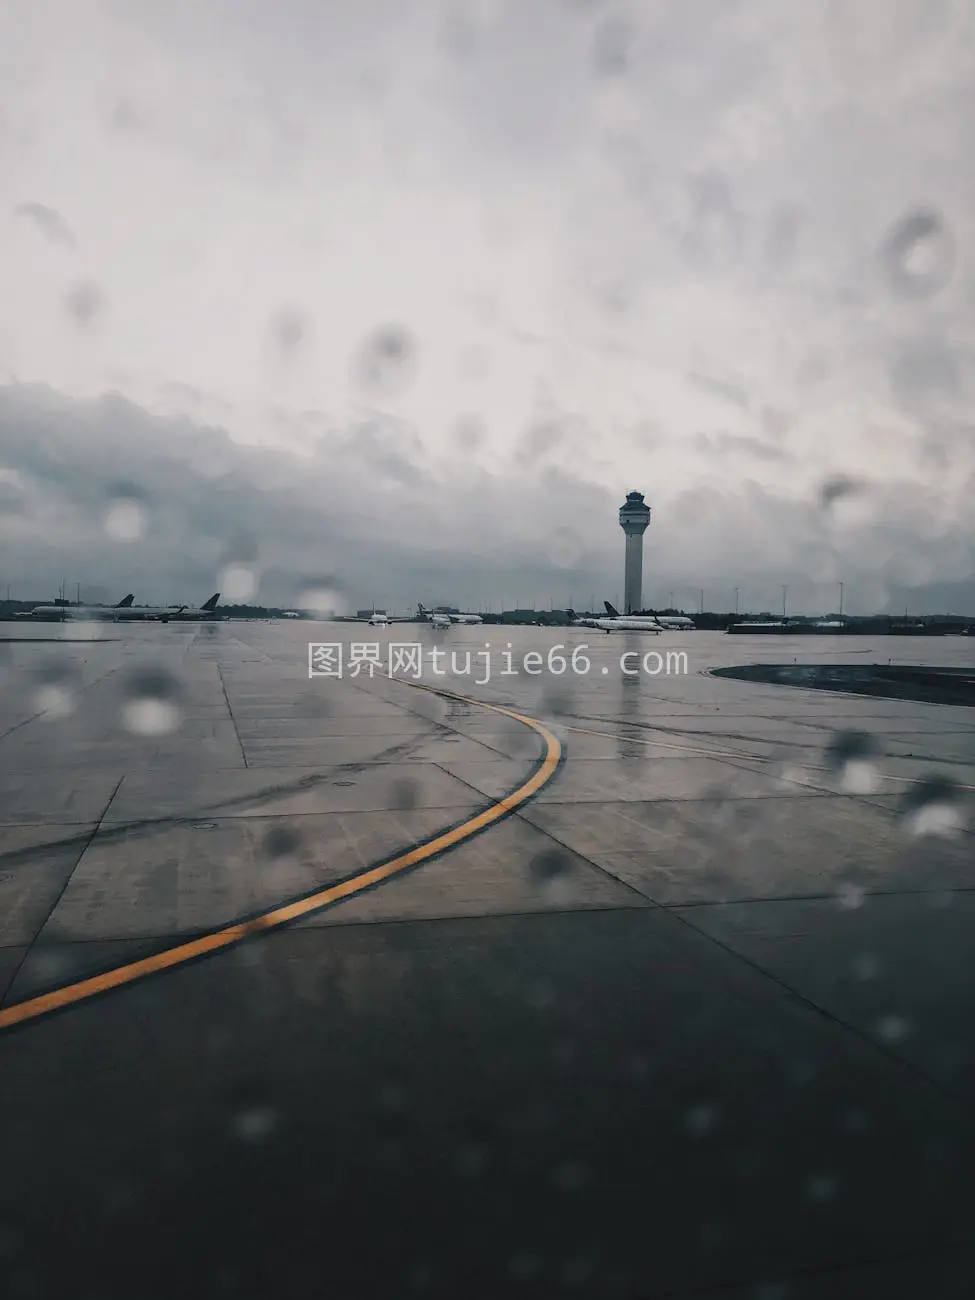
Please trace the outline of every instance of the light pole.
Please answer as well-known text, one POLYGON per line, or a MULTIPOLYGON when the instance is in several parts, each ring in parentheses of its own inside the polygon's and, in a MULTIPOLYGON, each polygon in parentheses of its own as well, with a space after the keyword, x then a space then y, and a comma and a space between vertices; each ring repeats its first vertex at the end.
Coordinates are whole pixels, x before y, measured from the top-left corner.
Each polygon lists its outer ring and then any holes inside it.
POLYGON ((735 600, 735 614, 737 618, 739 611, 739 589, 737 586, 734 590, 735 600))
POLYGON ((839 582, 839 615, 841 619, 843 615, 844 591, 844 582, 839 582))
POLYGON ((788 588, 787 584, 783 584, 782 589, 783 596, 782 613, 784 618, 786 616, 787 602, 787 594, 788 588))

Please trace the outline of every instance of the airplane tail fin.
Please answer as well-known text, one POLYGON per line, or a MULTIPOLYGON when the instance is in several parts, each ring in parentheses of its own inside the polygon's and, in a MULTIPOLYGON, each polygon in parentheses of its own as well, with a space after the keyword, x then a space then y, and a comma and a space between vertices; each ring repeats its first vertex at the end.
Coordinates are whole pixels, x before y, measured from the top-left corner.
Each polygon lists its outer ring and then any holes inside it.
POLYGON ((418 602, 417 607, 418 614, 422 617, 426 615, 427 612, 422 604, 418 602))
POLYGON ((612 618, 619 618, 620 616, 618 610, 609 602, 604 600, 604 605, 608 616, 612 618))
POLYGON ((567 608, 565 612, 567 616, 570 620, 574 620, 577 616, 575 611, 571 608, 567 608))
POLYGON ((220 592, 216 592, 201 608, 205 611, 212 612, 217 608, 220 592))
POLYGON ((131 592, 118 602, 115 608, 130 608, 133 604, 134 596, 131 592))

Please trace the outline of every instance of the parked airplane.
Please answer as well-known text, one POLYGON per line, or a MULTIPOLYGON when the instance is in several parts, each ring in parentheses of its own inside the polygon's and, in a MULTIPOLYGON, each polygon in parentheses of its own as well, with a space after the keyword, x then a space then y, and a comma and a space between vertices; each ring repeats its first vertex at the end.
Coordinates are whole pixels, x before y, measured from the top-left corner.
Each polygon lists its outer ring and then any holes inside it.
POLYGON ((570 626, 596 628, 598 625, 598 620, 592 617, 586 617, 578 616, 573 609, 567 609, 566 612, 570 626))
POLYGON ((610 602, 604 601, 608 617, 594 620, 593 626, 608 633, 614 631, 641 631, 659 635, 663 629, 661 624, 654 618, 648 618, 636 616, 621 616, 610 602))
MULTIPOLYGON (((438 617, 446 618, 449 622, 463 624, 481 624, 483 620, 481 615, 470 613, 444 613, 438 617)), ((418 604, 418 614, 422 620, 431 619, 439 616, 425 609, 422 604, 418 604)))
POLYGON ((74 619, 87 621, 104 620, 114 620, 122 616, 121 612, 128 610, 133 606, 134 595, 130 593, 114 606, 50 605, 39 605, 28 611, 17 612, 16 617, 42 620, 46 621, 74 619))
POLYGON ((158 616, 159 620, 165 622, 172 620, 183 621, 194 621, 211 619, 217 616, 217 608, 221 592, 216 592, 199 608, 181 606, 174 610, 168 610, 161 612, 158 616))
POLYGON ((390 617, 384 612, 373 610, 371 614, 359 616, 344 616, 338 621, 365 623, 374 626, 385 627, 393 623, 414 622, 416 616, 396 616, 390 617))
POLYGON ((205 620, 215 617, 220 594, 216 592, 200 609, 187 606, 157 607, 148 606, 142 607, 129 606, 119 612, 118 621, 194 621, 205 620))
POLYGON ((685 616, 653 615, 660 626, 666 630, 696 630, 696 623, 690 618, 685 616))

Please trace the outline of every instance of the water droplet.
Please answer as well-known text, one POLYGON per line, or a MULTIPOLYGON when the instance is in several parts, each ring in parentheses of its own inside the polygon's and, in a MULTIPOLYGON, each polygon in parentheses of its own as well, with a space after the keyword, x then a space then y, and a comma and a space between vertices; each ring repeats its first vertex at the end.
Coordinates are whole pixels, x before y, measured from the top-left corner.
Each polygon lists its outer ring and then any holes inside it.
POLYGON ((509 1267, 511 1275, 518 1281, 527 1281, 537 1276, 541 1266, 541 1261, 538 1256, 527 1253, 516 1255, 511 1261, 509 1267))
POLYGON ((876 1027, 876 1035, 885 1042, 893 1044, 904 1041, 912 1033, 912 1026, 906 1018, 895 1015, 888 1015, 879 1020, 876 1027))
POLYGON ((105 635, 102 625, 95 620, 81 619, 62 626, 62 636, 73 641, 85 640, 98 641, 105 635))
POLYGON ((304 583, 299 601, 299 610, 314 617, 325 619, 346 614, 349 609, 349 603, 343 588, 335 578, 324 577, 318 580, 310 579, 304 583))
POLYGON ((640 1052, 631 1056, 627 1061, 625 1065, 626 1072, 629 1077, 639 1080, 646 1079, 650 1073, 650 1061, 648 1057, 640 1052))
POLYGON ((220 576, 220 588, 225 598, 228 603, 246 603, 253 598, 257 590, 257 581, 254 571, 247 565, 236 563, 225 566, 220 576))
POLYGON ((863 481, 844 475, 836 475, 825 480, 820 486, 819 497, 821 507, 828 512, 831 524, 849 528, 867 521, 870 517, 872 504, 870 486, 863 481))
POLYGON ((909 832, 917 837, 930 835, 945 838, 955 838, 964 827, 966 818, 961 798, 961 792, 954 781, 946 777, 936 776, 927 779, 907 792, 901 803, 901 815, 909 832))
POLYGON ((583 544, 578 535, 568 528, 562 527, 556 529, 546 541, 546 553, 554 567, 562 569, 573 569, 578 567, 582 560, 583 554, 583 544))
POLYGON ((942 910, 951 906, 955 901, 955 891, 949 890, 941 890, 928 895, 927 900, 928 906, 933 910, 942 910))
POLYGON ((810 774, 800 766, 790 761, 785 761, 773 769, 775 782, 780 788, 786 788, 798 786, 810 786, 810 774))
POLYGON ((297 307, 286 307, 275 316, 271 323, 272 337, 280 352, 292 355, 309 334, 311 326, 309 317, 297 307))
POLYGON ((581 1257, 568 1261, 561 1270, 561 1276, 566 1287, 573 1289, 581 1287, 589 1280, 594 1270, 593 1259, 581 1257))
POLYGON ((69 288, 64 297, 65 308, 76 324, 83 328, 88 326, 103 312, 105 305, 104 294, 92 280, 83 280, 77 282, 69 288))
POLYGON ((240 1141, 249 1144, 257 1144, 267 1141, 278 1128, 279 1118, 274 1108, 267 1104, 252 1104, 238 1109, 233 1119, 233 1131, 240 1141))
POLYGON ((273 861, 294 857, 301 845, 302 839, 300 834, 293 826, 280 825, 271 828, 264 837, 263 847, 266 855, 273 861))
POLYGON ((690 1108, 685 1117, 685 1126, 692 1137, 702 1137, 712 1132, 716 1126, 718 1118, 718 1112, 716 1107, 709 1104, 703 1104, 690 1108))
POLYGON ((458 1155, 458 1167, 461 1173, 468 1177, 476 1177, 485 1169, 488 1159, 487 1147, 474 1143, 470 1143, 462 1147, 458 1155))
POLYGON ((808 1179, 806 1185, 806 1196, 812 1201, 819 1203, 824 1203, 834 1198, 837 1190, 836 1180, 827 1175, 817 1175, 808 1179))
POLYGON ((558 1188, 564 1191, 577 1191, 584 1187, 589 1180, 588 1171, 582 1163, 575 1161, 567 1161, 559 1166, 554 1172, 553 1181, 558 1188))
POLYGON ((543 981, 536 981, 531 984, 526 991, 526 1002, 536 1010, 541 1011, 547 1011, 555 1005, 557 999, 555 989, 550 983, 543 981))
POLYGON ((44 715, 45 720, 56 720, 64 718, 73 713, 75 705, 75 696, 78 683, 76 674, 72 666, 66 663, 49 663, 40 668, 35 675, 36 685, 33 694, 33 704, 37 712, 44 715))
POLYGON ((475 450, 484 443, 486 435, 486 429, 483 421, 477 415, 460 416, 454 425, 451 435, 453 443, 460 451, 467 452, 475 450))
POLYGON ((407 1097, 403 1090, 394 1084, 388 1084, 381 1089, 378 1095, 377 1102, 381 1109, 390 1114, 403 1114, 407 1108, 407 1097))
POLYGON ((788 1285, 784 1283, 766 1283, 756 1286, 749 1300, 787 1300, 790 1292, 788 1285))
POLYGON ((831 739, 824 756, 828 768, 839 780, 841 788, 847 793, 864 795, 875 792, 880 787, 880 778, 875 763, 881 752, 878 744, 869 734, 855 731, 839 732, 831 739))
POLYGON ((358 385, 375 397, 390 398, 401 396, 413 382, 417 366, 416 348, 408 332, 399 326, 390 325, 377 330, 362 345, 354 361, 354 374, 358 385))
POLYGON ((862 906, 866 896, 866 891, 862 886, 849 882, 843 882, 838 887, 836 892, 839 905, 843 910, 856 910, 862 906))
POLYGON ((882 964, 874 954, 864 953, 855 958, 853 964, 853 974, 858 981, 865 982, 876 978, 881 974, 882 964))
POLYGON ((394 809, 403 810, 409 810, 415 808, 418 803, 418 787, 416 782, 408 778, 401 778, 394 781, 392 787, 392 801, 394 809))
POLYGON ((636 34, 630 23, 618 16, 602 19, 595 32, 592 47, 592 59, 594 70, 600 75, 609 77, 622 76, 630 70, 633 46, 635 42, 636 34))
POLYGON ((564 718, 572 716, 574 704, 571 690, 563 686, 549 686, 544 690, 540 703, 540 708, 545 717, 552 718, 564 718))
POLYGON ((571 892, 571 878, 573 871, 573 861, 567 852, 558 848, 552 848, 544 851, 533 858, 529 865, 529 875, 532 882, 552 904, 568 900, 571 892))
POLYGON ((890 233, 884 246, 883 254, 891 282, 895 290, 906 296, 920 298, 931 296, 945 287, 952 275, 955 258, 954 241, 945 223, 936 212, 926 209, 919 209, 902 218, 890 233))
POLYGON ((170 675, 161 669, 142 669, 129 677, 126 687, 127 697, 122 712, 124 726, 132 733, 145 736, 156 736, 170 733, 178 728, 181 720, 178 685, 170 675))
POLYGON ((136 488, 128 487, 119 487, 113 490, 104 518, 104 527, 107 534, 114 540, 121 542, 132 542, 138 540, 144 534, 146 527, 147 505, 145 495, 136 488))

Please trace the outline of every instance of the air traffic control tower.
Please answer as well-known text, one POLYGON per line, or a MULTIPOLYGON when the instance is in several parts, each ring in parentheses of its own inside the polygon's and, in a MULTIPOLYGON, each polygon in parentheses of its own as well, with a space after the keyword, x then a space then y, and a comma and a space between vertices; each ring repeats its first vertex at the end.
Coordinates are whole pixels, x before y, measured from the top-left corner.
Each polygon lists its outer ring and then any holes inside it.
POLYGON ((625 551, 624 604, 623 614, 638 613, 642 606, 643 546, 643 536, 650 522, 651 510, 645 503, 643 493, 629 492, 625 504, 619 509, 619 522, 626 535, 625 551))

